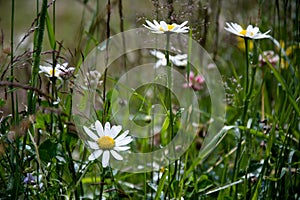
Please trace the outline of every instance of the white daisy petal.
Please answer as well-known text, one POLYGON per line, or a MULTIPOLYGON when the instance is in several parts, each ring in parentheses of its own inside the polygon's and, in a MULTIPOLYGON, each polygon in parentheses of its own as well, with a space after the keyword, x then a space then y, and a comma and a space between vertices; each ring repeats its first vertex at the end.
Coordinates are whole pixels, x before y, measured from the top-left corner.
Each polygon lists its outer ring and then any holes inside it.
POLYGON ((129 136, 127 136, 127 137, 120 141, 116 142, 116 146, 123 146, 128 144, 134 140, 129 136))
POLYGON ((157 29, 157 26, 155 25, 151 22, 147 20, 146 21, 150 28, 154 29, 153 30, 157 29))
POLYGON ((100 149, 95 151, 88 157, 88 160, 92 161, 99 158, 103 152, 104 151, 100 149))
POLYGON ((189 21, 187 21, 183 22, 183 23, 179 25, 180 28, 185 26, 188 22, 189 21))
POLYGON ((160 27, 160 24, 155 20, 153 20, 154 23, 156 27, 160 27))
POLYGON ((88 141, 87 142, 91 149, 96 149, 94 150, 99 149, 99 147, 97 143, 96 142, 88 141))
POLYGON ((110 134, 110 124, 111 123, 107 122, 105 124, 104 130, 104 134, 105 136, 109 136, 110 134))
POLYGON ((251 31, 252 34, 254 35, 258 33, 259 32, 259 28, 258 27, 254 27, 251 31))
POLYGON ((103 126, 102 125, 98 119, 95 123, 95 125, 97 133, 100 137, 104 136, 103 126))
POLYGON ((113 139, 119 134, 122 129, 122 126, 112 126, 111 131, 110 129, 111 133, 111 136, 113 139))
POLYGON ((39 73, 44 73, 42 72, 48 73, 50 71, 50 67, 44 66, 39 66, 40 70, 39 73))
POLYGON ((166 22, 162 21, 160 23, 161 27, 164 31, 168 31, 168 26, 166 22))
POLYGON ((128 146, 118 146, 113 148, 115 149, 113 150, 120 151, 125 151, 130 149, 130 147, 128 146))
POLYGON ((110 150, 110 152, 115 159, 118 160, 123 160, 123 157, 115 151, 114 150, 110 150))
MULTIPOLYGON (((269 30, 264 33, 262 34, 264 35, 268 34, 271 30, 269 30)), ((270 37, 269 35, 268 37, 270 37)))
POLYGON ((154 66, 155 69, 160 68, 158 67, 163 66, 162 61, 163 60, 158 60, 154 66))
POLYGON ((127 131, 123 131, 125 132, 123 133, 115 139, 115 142, 118 142, 125 138, 129 133, 129 130, 125 130, 127 131))
POLYGON ((88 134, 89 137, 96 141, 96 139, 97 141, 99 137, 98 137, 88 128, 84 126, 83 127, 84 131, 88 134))
POLYGON ((242 31, 243 29, 241 26, 236 23, 232 23, 231 26, 233 29, 234 30, 238 32, 242 31))
POLYGON ((66 62, 61 65, 66 68, 67 68, 68 64, 67 62, 66 62))
POLYGON ((104 152, 102 156, 102 165, 104 168, 108 166, 110 157, 110 154, 108 150, 104 151, 104 152))
POLYGON ((159 59, 164 59, 165 58, 165 54, 160 51, 155 50, 151 50, 150 52, 151 54, 159 59))
POLYGON ((174 58, 182 60, 180 59, 187 59, 188 57, 188 55, 186 54, 178 54, 174 56, 174 58))

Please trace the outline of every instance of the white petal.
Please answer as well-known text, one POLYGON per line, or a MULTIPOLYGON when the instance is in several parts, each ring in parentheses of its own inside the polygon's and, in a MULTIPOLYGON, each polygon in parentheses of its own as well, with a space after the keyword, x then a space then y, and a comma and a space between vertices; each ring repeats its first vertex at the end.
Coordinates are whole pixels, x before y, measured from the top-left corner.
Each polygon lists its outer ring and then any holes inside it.
POLYGON ((236 23, 231 23, 231 26, 235 31, 240 32, 244 29, 238 24, 236 23))
POLYGON ((100 138, 98 137, 88 128, 84 126, 83 127, 84 131, 88 134, 89 137, 96 141, 97 140, 100 138))
POLYGON ((108 166, 109 162, 110 155, 109 151, 105 150, 107 151, 104 151, 102 158, 102 164, 104 168, 108 166))
POLYGON ((151 28, 154 30, 157 30, 159 28, 156 26, 151 22, 147 20, 146 21, 146 22, 150 27, 151 28))
POLYGON ((110 123, 108 122, 105 123, 104 132, 105 137, 106 136, 110 136, 110 123))
POLYGON ((263 32, 264 35, 268 34, 271 30, 266 31, 264 34, 263 32))
POLYGON ((159 28, 160 28, 160 24, 155 20, 153 20, 155 26, 159 28))
MULTIPOLYGON (((63 72, 59 69, 55 69, 54 76, 56 77, 60 77, 60 74, 63 72)), ((52 74, 51 75, 52 77, 52 74)))
POLYGON ((254 27, 251 32, 253 33, 253 35, 257 34, 259 32, 259 28, 258 27, 254 27))
POLYGON ((116 146, 123 146, 128 144, 133 141, 132 137, 128 136, 126 137, 122 140, 115 143, 116 146))
POLYGON ((51 67, 43 66, 39 66, 40 69, 40 73, 45 72, 43 73, 48 73, 49 74, 51 69, 53 68, 51 67))
POLYGON ((97 143, 95 142, 87 141, 88 144, 91 149, 96 149, 94 150, 99 149, 99 147, 97 143))
POLYGON ((269 35, 262 34, 258 34, 254 36, 253 39, 264 39, 267 38, 265 39, 270 38, 272 37, 269 35))
POLYGON ((130 147, 128 146, 118 146, 113 148, 115 149, 113 150, 120 151, 125 151, 130 149, 130 147))
POLYGON ((228 30, 235 31, 236 31, 231 24, 230 24, 226 22, 226 26, 224 27, 226 31, 227 30, 230 31, 228 30))
POLYGON ((188 55, 186 54, 177 54, 179 55, 175 55, 174 58, 177 59, 181 60, 182 59, 187 59, 188 57, 188 55))
POLYGON ((188 22, 189 21, 187 21, 183 22, 183 23, 179 25, 180 28, 185 26, 188 22))
POLYGON ((115 151, 114 150, 110 150, 110 152, 115 159, 118 160, 123 160, 123 157, 115 151))
POLYGON ((104 151, 100 149, 95 151, 88 157, 88 161, 89 159, 91 161, 99 158, 103 152, 104 151))
POLYGON ((100 137, 103 137, 104 135, 103 127, 99 120, 96 120, 95 125, 97 133, 100 137))
POLYGON ((187 65, 187 60, 182 60, 174 59, 173 61, 174 65, 179 66, 183 66, 187 65))
POLYGON ((65 68, 67 68, 68 64, 67 62, 66 62, 61 65, 65 68))
POLYGON ((168 65, 167 64, 167 59, 166 58, 159 60, 161 61, 161 65, 164 66, 168 65))
POLYGON ((171 25, 175 26, 169 31, 177 32, 178 29, 180 29, 180 26, 174 23, 171 25))
POLYGON ((164 31, 168 31, 168 27, 166 22, 162 21, 160 23, 161 26, 164 31))
POLYGON ((159 51, 155 50, 151 50, 150 53, 154 56, 155 56, 160 59, 161 59, 165 58, 165 54, 159 51))
POLYGON ((227 31, 232 33, 236 35, 242 35, 237 32, 237 31, 230 27, 226 27, 223 29, 227 30, 227 31))
POLYGON ((124 131, 120 136, 118 136, 115 140, 115 142, 118 142, 125 138, 129 133, 129 130, 124 131))
POLYGON ((250 31, 248 32, 253 31, 253 26, 252 25, 248 25, 246 29, 247 32, 250 31))
POLYGON ((142 25, 147 28, 148 29, 149 29, 153 31, 157 30, 158 29, 154 29, 144 24, 142 25))
POLYGON ((159 60, 155 63, 154 68, 156 69, 160 67, 162 65, 162 61, 160 60, 159 60))
POLYGON ((118 126, 113 125, 115 126, 112 126, 111 131, 111 137, 114 139, 120 132, 122 130, 122 126, 118 125, 118 126))

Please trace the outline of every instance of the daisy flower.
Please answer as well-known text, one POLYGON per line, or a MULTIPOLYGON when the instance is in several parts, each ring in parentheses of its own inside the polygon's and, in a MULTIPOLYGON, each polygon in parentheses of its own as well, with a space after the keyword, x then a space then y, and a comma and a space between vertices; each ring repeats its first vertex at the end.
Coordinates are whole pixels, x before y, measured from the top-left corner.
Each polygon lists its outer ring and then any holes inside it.
MULTIPOLYGON (((167 60, 165 54, 159 51, 155 50, 151 50, 150 53, 150 54, 154 56, 158 59, 155 65, 154 64, 154 68, 157 68, 161 66, 166 66, 167 64, 167 60)), ((170 55, 169 56, 169 60, 176 66, 186 66, 187 64, 187 54, 178 54, 174 56, 170 55)))
POLYGON ((52 66, 39 66, 40 69, 39 73, 43 73, 48 77, 52 77, 53 75, 57 78, 63 78, 65 77, 74 71, 75 69, 76 68, 72 67, 67 68, 68 64, 69 63, 63 63, 62 65, 58 64, 55 66, 54 71, 52 66))
POLYGON ((128 145, 133 140, 131 136, 127 136, 129 132, 128 130, 124 132, 119 136, 117 135, 121 132, 122 128, 120 125, 116 126, 115 125, 111 127, 110 123, 108 122, 105 123, 104 128, 101 123, 97 120, 92 128, 90 129, 84 126, 83 127, 84 130, 87 134, 92 140, 93 141, 87 141, 87 142, 91 149, 95 150, 94 151, 88 158, 88 160, 92 161, 99 158, 102 154, 102 165, 105 169, 109 164, 110 154, 117 160, 123 160, 123 157, 118 153, 117 152, 129 150, 130 148, 131 147, 125 145, 128 145), (92 130, 96 130, 96 134, 92 131, 92 130))
POLYGON ((185 26, 188 22, 189 21, 186 21, 179 25, 175 23, 171 24, 167 24, 166 22, 162 21, 161 20, 159 24, 156 20, 153 20, 153 23, 147 20, 146 21, 147 25, 144 24, 142 25, 150 30, 154 33, 162 34, 175 33, 186 33, 189 31, 189 27, 185 26))
POLYGON ((248 25, 247 29, 243 29, 239 24, 235 23, 228 23, 226 22, 227 27, 225 27, 225 31, 226 30, 236 35, 244 38, 255 39, 260 39, 269 38, 272 36, 268 35, 267 35, 270 31, 270 30, 264 33, 261 33, 258 27, 253 27, 252 25, 248 25))

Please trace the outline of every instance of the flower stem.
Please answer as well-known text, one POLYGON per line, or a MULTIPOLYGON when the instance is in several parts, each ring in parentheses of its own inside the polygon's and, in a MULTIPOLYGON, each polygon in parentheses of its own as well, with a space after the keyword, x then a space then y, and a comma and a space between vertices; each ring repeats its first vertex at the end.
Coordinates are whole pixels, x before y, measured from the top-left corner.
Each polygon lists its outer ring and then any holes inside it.
MULTIPOLYGON (((169 111, 169 126, 168 130, 169 136, 169 142, 171 142, 174 136, 174 119, 172 109, 172 85, 173 81, 172 74, 172 67, 170 61, 169 48, 170 50, 170 34, 166 34, 167 39, 166 46, 166 50, 165 54, 167 63, 168 81, 167 90, 166 104, 167 108, 169 111)), ((174 173, 172 177, 171 174, 171 164, 169 164, 169 187, 170 188, 173 181, 177 172, 177 165, 175 165, 174 173)), ((175 147, 173 145, 173 151, 175 151, 175 147)))
MULTIPOLYGON (((248 102, 249 101, 248 98, 250 95, 248 92, 249 82, 249 66, 248 47, 248 38, 244 38, 245 45, 246 65, 246 69, 244 75, 244 86, 243 105, 243 111, 241 121, 242 124, 246 126, 247 122, 247 118, 248 102)), ((236 180, 238 173, 240 170, 240 164, 242 147, 242 143, 245 132, 243 131, 240 132, 240 137, 237 145, 237 149, 236 154, 233 171, 232 182, 233 182, 236 180)), ((235 191, 235 199, 237 199, 238 185, 236 185, 235 191)), ((252 82, 251 85, 253 84, 252 82)), ((251 92, 252 88, 250 91, 251 92)), ((231 193, 232 189, 230 192, 231 193)))
POLYGON ((171 92, 172 88, 172 68, 169 57, 170 39, 170 34, 166 34, 167 39, 166 48, 165 54, 167 62, 168 80, 166 102, 167 109, 169 110, 170 130, 169 128, 171 134, 170 135, 170 141, 171 141, 174 135, 173 128, 173 121, 172 104, 172 96, 171 92))

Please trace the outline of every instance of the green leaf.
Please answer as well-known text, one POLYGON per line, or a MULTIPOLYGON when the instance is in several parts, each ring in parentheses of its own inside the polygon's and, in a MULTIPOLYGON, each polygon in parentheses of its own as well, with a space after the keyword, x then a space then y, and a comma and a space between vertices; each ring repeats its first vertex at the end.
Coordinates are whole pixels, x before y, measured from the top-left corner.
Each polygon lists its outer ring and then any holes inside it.
POLYGON ((57 144, 53 142, 49 139, 45 140, 39 147, 39 152, 40 158, 43 162, 47 163, 51 161, 52 158, 56 156, 56 154, 57 144))
POLYGON ((52 49, 55 49, 56 47, 55 36, 53 26, 52 26, 50 18, 48 12, 46 14, 46 24, 48 35, 49 42, 52 49))
POLYGON ((168 173, 168 169, 167 171, 166 169, 160 180, 157 190, 156 194, 155 199, 156 200, 160 199, 164 184, 168 173))
POLYGON ((290 90, 288 86, 287 85, 287 84, 284 79, 281 75, 277 70, 278 69, 275 69, 273 65, 268 62, 267 63, 267 64, 274 74, 274 75, 279 83, 281 83, 281 84, 283 88, 286 92, 289 100, 292 105, 297 113, 299 117, 300 115, 300 111, 299 107, 292 94, 293 94, 290 90))
POLYGON ((4 106, 6 102, 3 98, 0 98, 0 107, 4 106))
POLYGON ((162 126, 161 133, 161 141, 162 145, 166 145, 168 142, 168 128, 170 124, 170 122, 169 117, 166 117, 162 126))
POLYGON ((189 168, 186 173, 188 174, 192 172, 199 163, 206 157, 215 149, 216 149, 218 145, 223 139, 226 135, 229 130, 237 127, 235 126, 224 126, 209 142, 205 145, 199 153, 198 158, 193 162, 189 168))

